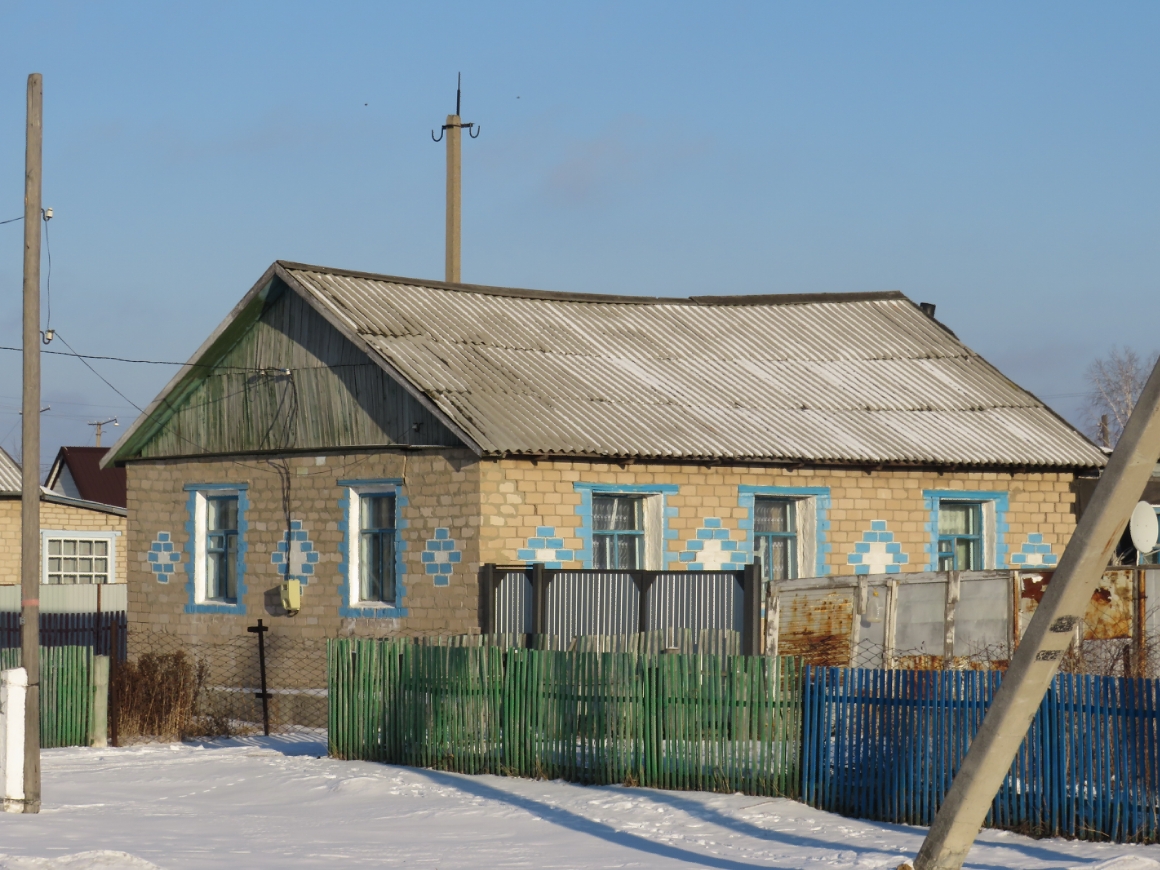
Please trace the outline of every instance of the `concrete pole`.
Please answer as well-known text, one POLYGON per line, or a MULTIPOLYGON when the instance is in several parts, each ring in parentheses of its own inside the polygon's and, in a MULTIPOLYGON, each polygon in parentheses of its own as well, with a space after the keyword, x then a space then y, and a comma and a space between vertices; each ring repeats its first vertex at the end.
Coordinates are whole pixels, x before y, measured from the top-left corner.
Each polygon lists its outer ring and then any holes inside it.
POLYGON ((915 870, 957 870, 961 867, 1074 635, 1078 624, 1160 456, 1160 362, 1153 371, 1035 613, 978 732, 916 859, 915 870))
POLYGON ((459 115, 449 115, 444 128, 447 141, 446 148, 447 163, 446 204, 446 229, 445 280, 449 283, 460 283, 461 175, 461 139, 462 125, 459 115))
POLYGON ((23 296, 23 370, 21 562, 21 633, 22 665, 26 672, 28 684, 25 707, 24 812, 37 813, 40 807, 39 602, 40 568, 40 488, 39 469, 40 447, 40 274, 42 138, 42 75, 30 74, 27 88, 26 169, 24 229, 23 296))

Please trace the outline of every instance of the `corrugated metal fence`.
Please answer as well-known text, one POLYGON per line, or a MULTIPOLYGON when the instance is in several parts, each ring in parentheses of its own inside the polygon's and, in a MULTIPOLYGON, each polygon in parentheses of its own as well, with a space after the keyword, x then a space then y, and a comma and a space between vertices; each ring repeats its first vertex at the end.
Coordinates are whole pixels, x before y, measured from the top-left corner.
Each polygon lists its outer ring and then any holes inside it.
POLYGON ((756 570, 704 572, 677 571, 548 569, 541 566, 486 566, 483 571, 481 621, 483 634, 522 634, 541 638, 540 645, 567 650, 576 638, 618 636, 661 630, 689 631, 694 633, 732 631, 741 634, 743 651, 758 652, 761 641, 761 587, 756 570))
POLYGON ((645 786, 793 796, 798 794, 801 722, 800 668, 793 660, 759 657, 556 652, 494 647, 460 648, 416 645, 405 640, 343 639, 329 641, 330 752, 335 757, 366 759, 474 773, 493 773, 566 779, 591 784, 629 783, 645 786))

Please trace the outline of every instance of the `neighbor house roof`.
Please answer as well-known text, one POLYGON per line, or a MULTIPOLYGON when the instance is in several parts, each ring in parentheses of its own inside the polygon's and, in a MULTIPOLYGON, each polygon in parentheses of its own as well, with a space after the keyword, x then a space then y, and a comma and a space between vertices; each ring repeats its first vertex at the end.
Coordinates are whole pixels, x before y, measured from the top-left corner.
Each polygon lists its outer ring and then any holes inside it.
POLYGON ((7 452, 0 448, 0 494, 20 493, 22 489, 22 475, 21 468, 7 452))
MULTIPOLYGON (((205 356, 215 340, 271 282, 283 281, 481 454, 836 463, 1095 468, 1106 460, 1096 447, 1030 393, 1016 385, 901 293, 712 296, 663 298, 557 293, 422 281, 278 261, 167 388, 213 360, 205 356)), ((129 458, 137 420, 103 461, 129 458)), ((163 407, 164 392, 145 415, 163 407)))
MULTIPOLYGON (((104 513, 125 516, 127 512, 123 503, 119 506, 53 492, 45 487, 40 486, 40 501, 94 510, 104 513)), ((0 447, 0 498, 9 499, 22 496, 22 467, 0 447)))
POLYGON ((127 499, 126 469, 114 467, 102 469, 99 462, 108 449, 101 447, 77 447, 61 446, 45 481, 47 488, 62 495, 126 508, 127 499))

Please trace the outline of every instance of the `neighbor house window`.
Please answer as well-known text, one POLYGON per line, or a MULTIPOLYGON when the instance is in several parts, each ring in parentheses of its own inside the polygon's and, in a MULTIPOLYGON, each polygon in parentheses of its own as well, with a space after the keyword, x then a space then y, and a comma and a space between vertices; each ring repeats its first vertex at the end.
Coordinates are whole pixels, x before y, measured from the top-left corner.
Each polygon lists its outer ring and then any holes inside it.
POLYGON ((238 536, 238 495, 213 495, 205 497, 205 598, 209 601, 233 602, 237 600, 238 536))
POLYGON ((396 598, 395 545, 395 498, 393 494, 371 493, 360 495, 358 499, 358 526, 359 530, 358 557, 359 601, 371 603, 393 603, 396 598))
POLYGON ((592 499, 592 531, 593 567, 599 569, 635 569, 644 567, 645 561, 644 498, 638 496, 593 494, 592 499))
POLYGON ((754 501, 754 533, 755 555, 760 560, 763 579, 767 581, 795 578, 797 574, 797 535, 796 506, 795 500, 757 497, 754 501))
POLYGON ((941 501, 938 508, 938 541, 937 566, 939 571, 964 570, 980 570, 983 566, 982 504, 941 501))
POLYGON ((103 584, 114 583, 113 540, 111 536, 96 537, 74 533, 49 532, 43 534, 44 583, 51 585, 103 584))

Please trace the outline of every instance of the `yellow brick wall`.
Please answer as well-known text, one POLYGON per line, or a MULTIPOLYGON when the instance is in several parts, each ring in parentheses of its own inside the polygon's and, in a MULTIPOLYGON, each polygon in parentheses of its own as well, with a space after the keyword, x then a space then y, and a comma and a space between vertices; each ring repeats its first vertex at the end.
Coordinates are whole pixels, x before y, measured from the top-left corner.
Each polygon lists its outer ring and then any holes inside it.
MULTIPOLYGON (((540 531, 553 528, 565 551, 581 550, 579 506, 582 500, 575 483, 639 486, 676 484, 678 491, 665 497, 671 516, 665 521, 674 536, 664 542, 671 566, 680 568, 679 555, 708 518, 719 519, 733 541, 742 542, 747 535, 742 525, 750 513, 739 501, 740 485, 829 489, 826 574, 854 574, 857 568, 849 559, 870 532, 876 538, 883 526, 907 560, 899 569, 908 572, 925 570, 930 557, 925 547, 931 542, 930 513, 923 497, 924 491, 961 491, 1002 492, 1007 494, 1006 528, 1001 530, 1007 552, 997 554, 1003 567, 1014 565, 1009 559, 1033 543, 1028 536, 1038 534, 1054 556, 1059 557, 1075 526, 1071 473, 1012 474, 988 472, 871 471, 831 469, 785 469, 762 467, 709 467, 684 464, 616 464, 568 461, 508 459, 486 464, 481 474, 481 498, 486 511, 481 532, 482 562, 514 563, 541 537, 540 531)), ((580 560, 564 561, 564 567, 579 567, 580 560)))
POLYGON ((271 557, 284 537, 286 522, 279 458, 270 463, 262 459, 141 461, 128 464, 129 541, 132 557, 129 569, 129 621, 142 627, 192 636, 234 636, 261 616, 278 631, 316 639, 351 634, 362 636, 461 634, 477 630, 478 575, 479 465, 467 451, 444 450, 407 452, 373 451, 340 455, 295 456, 284 459, 289 472, 288 508, 293 521, 299 521, 318 559, 302 592, 302 609, 292 617, 280 610, 278 590, 283 578, 271 557), (340 613, 344 534, 342 502, 347 491, 338 481, 395 479, 404 478, 401 539, 406 543, 403 605, 408 613, 404 618, 346 616, 340 613), (245 567, 245 615, 186 613, 189 518, 187 484, 246 484, 248 500, 245 567), (438 586, 421 559, 427 542, 436 538, 436 529, 446 529, 460 559, 444 586, 438 586), (160 533, 168 534, 180 555, 174 572, 163 578, 155 572, 148 556, 160 533))
MULTIPOLYGON (((126 518, 118 515, 79 507, 42 501, 40 507, 40 528, 83 532, 87 531, 122 532, 115 542, 115 582, 125 582, 127 562, 126 549, 126 518)), ((0 584, 19 584, 21 564, 21 503, 19 498, 0 498, 0 584)))

